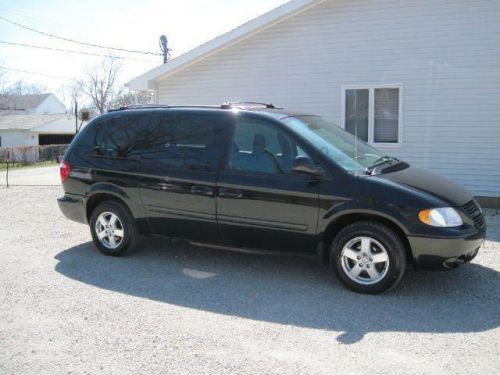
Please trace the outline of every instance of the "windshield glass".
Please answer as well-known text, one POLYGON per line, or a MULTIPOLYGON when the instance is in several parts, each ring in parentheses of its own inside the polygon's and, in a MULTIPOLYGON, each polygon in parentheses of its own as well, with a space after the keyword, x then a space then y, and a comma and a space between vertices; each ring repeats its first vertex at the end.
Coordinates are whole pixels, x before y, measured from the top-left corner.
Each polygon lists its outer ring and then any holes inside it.
POLYGON ((318 116, 296 116, 281 120, 287 125, 310 142, 319 150, 330 159, 349 172, 364 171, 383 160, 384 157, 382 153, 334 124, 329 122, 318 116))

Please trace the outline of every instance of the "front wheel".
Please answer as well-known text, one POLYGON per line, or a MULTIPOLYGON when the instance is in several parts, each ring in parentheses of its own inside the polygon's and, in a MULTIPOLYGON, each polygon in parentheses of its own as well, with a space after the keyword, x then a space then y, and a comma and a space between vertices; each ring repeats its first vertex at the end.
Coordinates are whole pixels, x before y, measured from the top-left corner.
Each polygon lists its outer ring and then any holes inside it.
POLYGON ((405 246, 397 233, 387 226, 376 222, 364 221, 349 225, 341 230, 332 242, 330 259, 333 270, 341 282, 350 289, 357 292, 372 294, 381 293, 393 287, 401 280, 406 268, 406 257, 405 246))

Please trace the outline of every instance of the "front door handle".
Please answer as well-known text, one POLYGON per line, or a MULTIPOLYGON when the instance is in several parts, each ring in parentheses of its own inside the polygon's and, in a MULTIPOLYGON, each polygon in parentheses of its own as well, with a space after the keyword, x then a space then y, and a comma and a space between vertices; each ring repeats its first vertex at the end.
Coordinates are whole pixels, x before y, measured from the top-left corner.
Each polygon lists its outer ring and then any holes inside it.
POLYGON ((224 198, 228 198, 239 199, 243 198, 243 194, 241 190, 237 189, 223 188, 219 188, 218 196, 224 198))
POLYGON ((214 196, 214 189, 210 187, 206 186, 203 186, 195 185, 191 187, 191 192, 192 194, 210 196, 210 197, 214 196))
POLYGON ((158 183, 157 185, 160 190, 167 191, 172 190, 176 187, 172 184, 164 183, 158 183))

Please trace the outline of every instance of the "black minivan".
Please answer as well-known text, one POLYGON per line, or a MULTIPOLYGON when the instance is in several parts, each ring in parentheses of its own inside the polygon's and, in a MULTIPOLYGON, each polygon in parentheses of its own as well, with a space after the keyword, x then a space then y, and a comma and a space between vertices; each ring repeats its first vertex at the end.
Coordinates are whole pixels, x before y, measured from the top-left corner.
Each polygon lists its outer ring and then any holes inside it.
POLYGON ((229 104, 216 107, 165 107, 122 108, 94 119, 74 138, 62 162, 60 170, 65 195, 57 200, 66 218, 89 225, 95 246, 106 255, 119 256, 134 246, 140 236, 160 235, 185 239, 192 243, 255 251, 271 251, 316 256, 331 267, 342 283, 356 292, 379 293, 397 285, 409 263, 416 269, 451 269, 474 259, 484 241, 486 228, 481 208, 470 193, 443 177, 412 166, 394 157, 385 155, 352 135, 318 116, 288 112, 269 105, 249 104, 229 104))

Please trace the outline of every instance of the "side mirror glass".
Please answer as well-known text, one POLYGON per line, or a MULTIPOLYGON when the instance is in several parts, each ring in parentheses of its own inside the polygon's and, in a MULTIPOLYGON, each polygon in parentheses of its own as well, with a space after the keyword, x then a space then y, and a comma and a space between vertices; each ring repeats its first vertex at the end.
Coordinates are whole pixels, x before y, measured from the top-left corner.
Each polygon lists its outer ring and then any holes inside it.
POLYGON ((324 171, 319 167, 317 167, 313 161, 309 157, 303 156, 298 156, 294 161, 293 165, 292 170, 297 173, 306 174, 313 176, 320 176, 324 175, 324 171))

